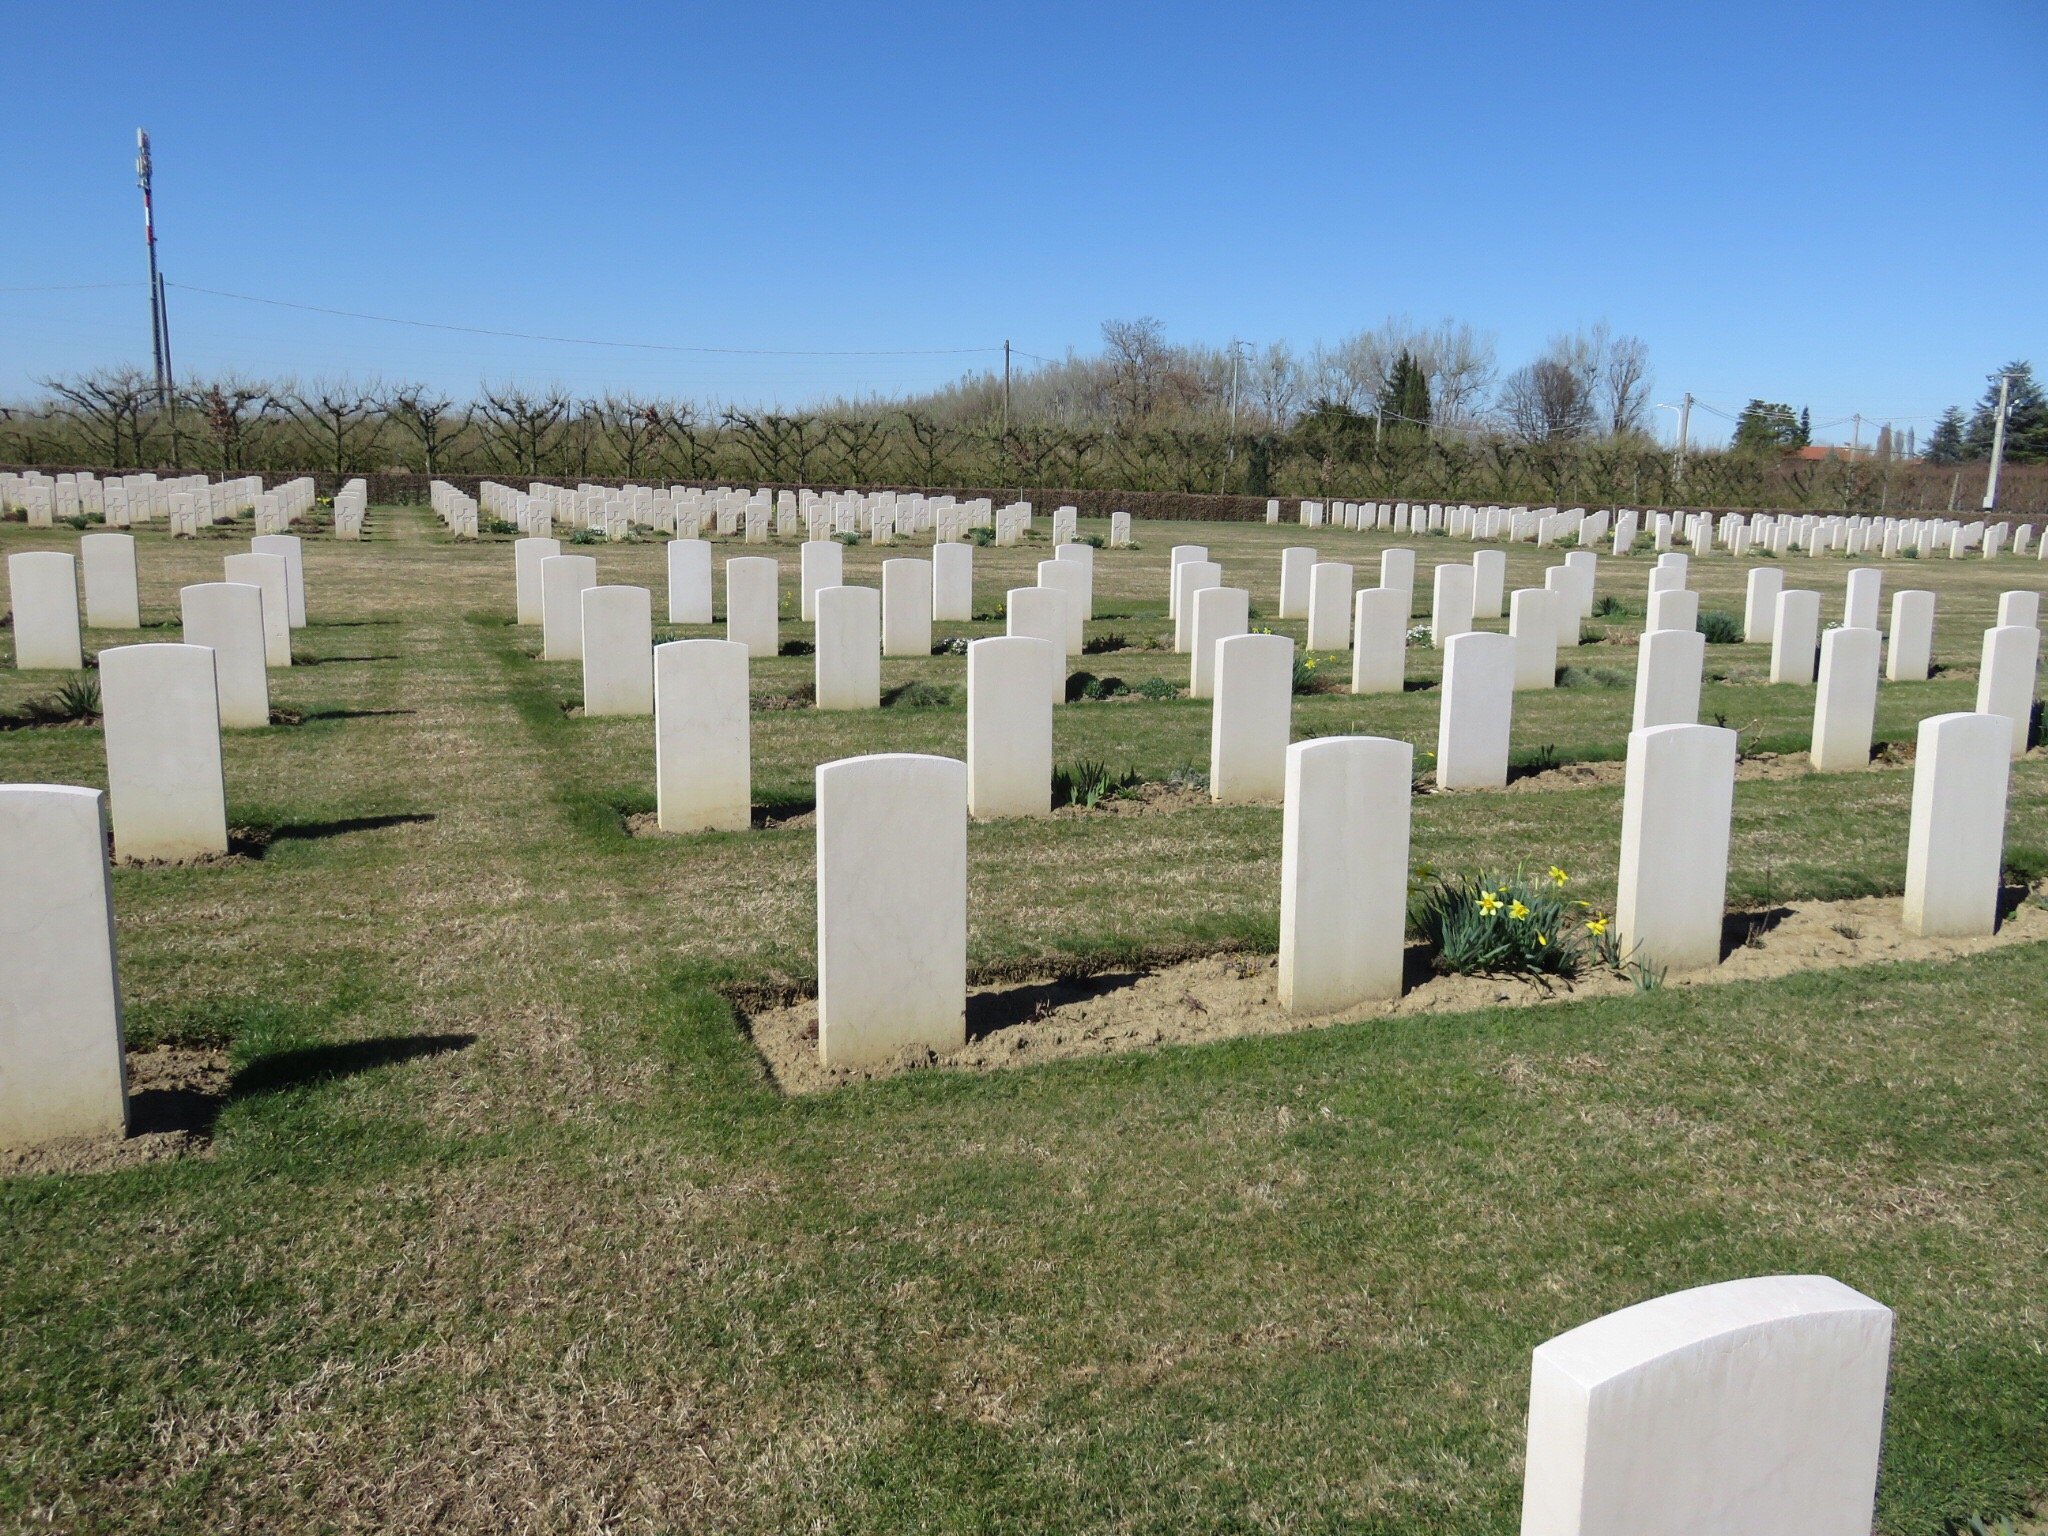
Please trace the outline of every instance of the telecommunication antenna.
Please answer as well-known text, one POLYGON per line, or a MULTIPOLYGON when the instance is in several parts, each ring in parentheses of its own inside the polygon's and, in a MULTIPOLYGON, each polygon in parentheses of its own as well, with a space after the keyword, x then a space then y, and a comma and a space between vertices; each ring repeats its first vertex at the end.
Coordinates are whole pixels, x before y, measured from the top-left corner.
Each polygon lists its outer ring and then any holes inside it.
POLYGON ((142 194, 149 273, 152 341, 155 383, 160 406, 168 404, 169 384, 167 369, 167 331, 163 309, 163 288, 158 268, 153 213, 151 149, 147 131, 138 128, 136 168, 138 184, 142 194))

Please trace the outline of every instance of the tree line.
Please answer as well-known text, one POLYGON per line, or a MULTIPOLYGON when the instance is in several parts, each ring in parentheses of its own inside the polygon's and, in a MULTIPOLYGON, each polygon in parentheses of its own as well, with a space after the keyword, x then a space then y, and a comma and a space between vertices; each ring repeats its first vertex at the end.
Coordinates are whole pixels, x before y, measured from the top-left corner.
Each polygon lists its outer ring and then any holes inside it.
MULTIPOLYGON (((1170 344, 1156 319, 1106 322, 1100 353, 1037 362, 1005 379, 987 371, 905 400, 840 399, 802 410, 740 408, 620 391, 584 398, 556 386, 484 385, 469 399, 408 381, 193 379, 162 400, 145 370, 119 367, 45 379, 41 397, 0 410, 0 461, 235 473, 305 471, 340 476, 391 471, 491 477, 1095 489, 1286 496, 1787 506, 1899 506, 1906 465, 1786 461, 1749 443, 1677 457, 1646 432, 1651 377, 1646 346, 1600 327, 1555 338, 1538 358, 1501 374, 1490 340, 1455 322, 1424 328, 1400 320, 1297 356, 1286 344, 1216 348, 1170 344)), ((2035 452, 2039 392, 2028 373, 2007 446, 2014 463, 2035 452)))

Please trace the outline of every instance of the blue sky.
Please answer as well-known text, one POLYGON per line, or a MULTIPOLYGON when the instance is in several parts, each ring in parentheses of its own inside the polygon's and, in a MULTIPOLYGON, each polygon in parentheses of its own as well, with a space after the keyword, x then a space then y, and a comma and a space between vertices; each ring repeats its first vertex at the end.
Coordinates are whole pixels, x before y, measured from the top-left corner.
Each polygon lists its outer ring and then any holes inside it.
POLYGON ((2018 355, 2048 370, 2048 7, 2035 0, 1957 0, 1944 4, 1517 4, 537 6, 12 6, 0 183, 0 398, 27 394, 35 376, 148 356, 133 129, 150 128, 179 373, 420 378, 463 392, 487 377, 795 404, 837 392, 898 391, 997 360, 1004 337, 1031 355, 1094 348, 1103 318, 1156 314, 1178 340, 1328 341, 1392 315, 1466 320, 1495 336, 1504 368, 1528 358, 1553 331, 1603 319, 1650 342, 1658 400, 1782 398, 1825 420, 1855 411, 1907 421, 1977 397, 1986 371, 2018 355), (215 297, 194 288, 459 325, 553 335, 835 357, 614 350, 387 325, 215 297))

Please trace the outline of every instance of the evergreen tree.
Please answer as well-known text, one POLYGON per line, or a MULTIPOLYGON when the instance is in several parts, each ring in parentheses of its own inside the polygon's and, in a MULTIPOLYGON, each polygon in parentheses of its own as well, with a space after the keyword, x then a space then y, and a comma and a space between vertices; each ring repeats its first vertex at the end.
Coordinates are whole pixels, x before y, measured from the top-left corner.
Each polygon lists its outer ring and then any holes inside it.
POLYGON ((1988 376, 1987 389, 1971 417, 1965 433, 1966 457, 1973 460, 1988 459, 1991 451, 2002 375, 2011 374, 2005 444, 2005 461, 2009 463, 2048 462, 2048 400, 2027 362, 2019 360, 1988 376))
POLYGON ((1405 349, 1398 356, 1379 395, 1378 403, 1381 414, 1391 423, 1398 421, 1407 424, 1426 426, 1431 419, 1431 405, 1427 375, 1413 355, 1405 349))
POLYGON ((1943 412, 1929 438, 1924 455, 1925 463, 1941 466, 1951 466, 1961 463, 1965 456, 1965 418, 1960 408, 1952 406, 1943 412))
POLYGON ((1732 445, 1736 450, 1763 453, 1780 453, 1801 445, 1803 431, 1802 424, 1793 414, 1789 405, 1752 398, 1738 416, 1732 445))
POLYGON ((1811 430, 1810 410, 1806 407, 1802 406, 1799 416, 1796 446, 1804 448, 1812 444, 1811 430))

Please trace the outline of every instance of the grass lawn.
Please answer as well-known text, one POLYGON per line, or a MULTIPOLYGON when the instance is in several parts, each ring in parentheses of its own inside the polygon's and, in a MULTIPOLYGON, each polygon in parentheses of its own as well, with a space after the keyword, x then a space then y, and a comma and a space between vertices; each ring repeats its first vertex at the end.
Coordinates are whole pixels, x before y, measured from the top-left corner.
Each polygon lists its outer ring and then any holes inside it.
MULTIPOLYGON (((262 857, 114 875, 130 1049, 223 1057, 229 1073, 203 1152, 104 1171, 0 1179, 0 1524, 20 1530, 1514 1532, 1530 1349, 1571 1325, 1669 1290, 1756 1273, 1826 1272, 1898 1310, 1879 1528, 1940 1536, 1971 1515, 2020 1515, 2048 1490, 2048 944, 1937 965, 1871 966, 1545 1007, 1351 1025, 983 1074, 934 1071, 794 1099, 774 1090, 728 997, 813 981, 812 833, 799 827, 675 839, 627 836, 624 818, 652 807, 652 723, 576 718, 580 670, 537 660, 538 632, 513 626, 510 541, 454 544, 423 509, 374 508, 368 543, 306 542, 310 626, 272 696, 300 722, 226 739, 230 815, 262 857)), ((983 976, 1276 942, 1279 809, 1195 809, 981 825, 970 830, 970 967, 983 976)), ((1903 884, 1909 769, 1739 784, 1730 888, 1735 903, 1896 893, 1903 884)), ((1310 541, 1375 581, 1382 536, 1244 525, 1139 525, 1140 549, 1098 551, 1094 634, 1131 643, 1077 664, 1095 674, 1186 683, 1186 661, 1158 648, 1169 545, 1202 540, 1275 629, 1279 548, 1310 541)), ((1602 785, 1417 799, 1413 857, 1440 869, 1566 866, 1587 898, 1611 901, 1622 793, 1602 785)), ((964 751, 964 659, 886 661, 884 689, 922 679, 952 687, 953 704, 842 716, 763 707, 752 718, 756 802, 800 812, 817 762, 870 750, 964 751)), ((1653 556, 1602 560, 1600 590, 1625 604, 1568 663, 1590 684, 1516 698, 1515 749, 1525 765, 1613 759, 1624 752, 1634 659, 1634 634, 1653 556)), ((1881 688, 1877 736, 1909 743, 1920 717, 1973 706, 1978 646, 2003 588, 2043 585, 2048 566, 2008 560, 1885 562, 1885 586, 1938 592, 1935 680, 1881 688)), ((1159 777, 1207 765, 1208 704, 1172 698, 1063 706, 1055 753, 1159 777)), ((1767 685, 1763 647, 1710 646, 1701 717, 1741 727, 1746 751, 1804 750, 1813 690, 1767 685)), ((1419 646, 1403 697, 1300 699, 1295 734, 1373 732, 1434 748, 1437 660, 1419 646)), ((193 541, 139 534, 145 632, 87 635, 88 647, 176 637, 176 588, 213 579, 248 527, 193 541)), ((105 784, 97 728, 0 730, 0 780, 105 784)), ((2048 873, 2048 764, 2037 751, 2012 775, 2007 862, 2027 880, 2048 873)), ((977 549, 977 620, 937 636, 998 633, 1001 596, 1050 551, 977 549)), ((601 578, 663 589, 658 542, 595 546, 601 578)), ((1740 613, 1744 561, 1694 558, 1703 609, 1740 613)), ((754 664, 756 701, 785 699, 811 678, 807 655, 754 664)), ((0 713, 64 680, 16 670, 0 630, 0 713)), ((1787 561, 1838 619, 1846 560, 1787 561)), ((75 547, 76 533, 4 524, 0 552, 75 547)), ((1535 585, 1561 553, 1509 547, 1509 587, 1535 585)), ((1419 538, 1421 623, 1433 565, 1471 547, 1419 538)), ((795 550, 784 546, 785 640, 798 640, 795 550)), ((847 579, 878 584, 882 549, 848 549, 847 579)))

